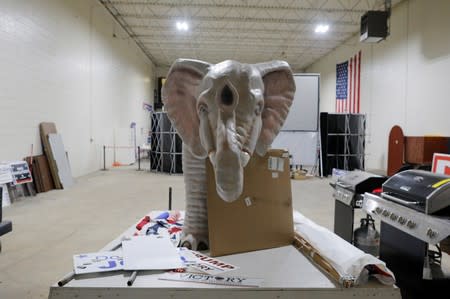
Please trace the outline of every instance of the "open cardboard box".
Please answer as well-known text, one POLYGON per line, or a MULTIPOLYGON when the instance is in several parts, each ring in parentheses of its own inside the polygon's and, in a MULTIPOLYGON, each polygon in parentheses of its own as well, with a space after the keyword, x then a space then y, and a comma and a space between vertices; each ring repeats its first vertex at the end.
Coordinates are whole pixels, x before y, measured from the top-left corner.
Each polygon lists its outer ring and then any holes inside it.
POLYGON ((219 256, 237 253, 278 247, 292 244, 294 239, 293 211, 290 175, 289 156, 286 150, 272 149, 263 157, 254 154, 244 169, 244 184, 243 193, 236 201, 229 203, 222 200, 217 194, 213 168, 208 159, 206 163, 207 179, 207 197, 210 256, 219 256))

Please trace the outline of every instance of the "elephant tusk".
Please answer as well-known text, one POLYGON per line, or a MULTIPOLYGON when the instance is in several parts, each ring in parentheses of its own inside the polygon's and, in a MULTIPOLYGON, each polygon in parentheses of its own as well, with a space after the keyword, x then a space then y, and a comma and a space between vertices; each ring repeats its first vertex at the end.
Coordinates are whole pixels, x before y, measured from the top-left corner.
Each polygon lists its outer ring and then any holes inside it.
POLYGON ((209 159, 213 166, 215 166, 215 158, 216 154, 215 151, 210 151, 208 154, 209 159))
POLYGON ((249 153, 245 152, 246 151, 241 151, 240 156, 241 161, 242 165, 242 167, 245 167, 248 163, 250 159, 250 157, 249 153))

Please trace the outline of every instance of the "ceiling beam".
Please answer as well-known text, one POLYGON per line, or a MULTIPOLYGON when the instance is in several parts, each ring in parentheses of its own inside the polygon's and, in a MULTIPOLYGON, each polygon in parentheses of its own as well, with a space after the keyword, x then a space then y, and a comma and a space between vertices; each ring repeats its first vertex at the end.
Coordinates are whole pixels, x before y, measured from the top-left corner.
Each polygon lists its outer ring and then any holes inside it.
MULTIPOLYGON (((235 38, 236 33, 247 34, 257 34, 262 36, 273 35, 279 36, 282 34, 287 34, 294 35, 304 33, 306 32, 303 30, 263 29, 250 28, 246 28, 244 31, 242 28, 215 28, 200 26, 196 26, 189 31, 185 36, 194 36, 202 34, 213 33, 227 34, 235 38)), ((129 25, 135 32, 141 30, 150 30, 153 32, 157 32, 162 35, 173 34, 180 35, 180 33, 174 29, 169 28, 165 26, 134 25, 129 25)), ((326 39, 331 40, 341 40, 346 38, 350 35, 354 35, 354 31, 350 31, 330 29, 332 30, 327 34, 326 39)), ((155 34, 142 34, 136 33, 135 37, 146 37, 155 36, 155 34)))
MULTIPOLYGON (((223 16, 219 17, 201 16, 197 16, 191 19, 195 21, 212 22, 227 22, 250 23, 265 23, 288 24, 315 24, 318 22, 308 19, 299 19, 271 18, 241 17, 231 17, 223 16)), ((126 19, 135 19, 158 20, 175 21, 184 16, 175 16, 159 15, 145 14, 127 13, 123 13, 119 16, 126 19)), ((359 22, 338 20, 339 21, 329 21, 328 23, 331 25, 354 26, 359 26, 359 22)))
POLYGON ((216 45, 221 47, 224 46, 231 46, 237 48, 247 47, 252 46, 256 47, 277 48, 287 48, 285 47, 294 48, 322 48, 331 49, 337 46, 335 43, 329 46, 322 43, 318 43, 315 41, 296 43, 268 43, 263 40, 256 40, 250 41, 242 40, 238 42, 230 40, 217 40, 211 39, 205 40, 195 41, 188 39, 181 40, 168 40, 148 41, 142 40, 142 42, 145 46, 150 45, 154 45, 158 44, 163 45, 168 45, 172 44, 181 45, 191 44, 196 45, 216 45))
MULTIPOLYGON (((108 1, 111 5, 120 6, 143 6, 167 8, 180 8, 184 9, 189 8, 202 9, 200 8, 211 9, 221 8, 224 9, 236 9, 240 10, 245 9, 280 11, 290 11, 294 10, 310 12, 342 13, 353 13, 364 14, 367 10, 360 9, 338 8, 340 7, 326 8, 321 8, 290 5, 281 5, 260 4, 262 5, 248 4, 224 3, 220 4, 204 3, 187 3, 182 1, 171 3, 140 1, 122 1, 108 1)), ((302 1, 296 1, 295 3, 302 3, 302 1)), ((373 1, 373 7, 376 2, 377 1, 373 1)))
MULTIPOLYGON (((278 47, 257 47, 253 48, 247 47, 236 47, 235 45, 227 44, 216 44, 221 46, 219 47, 209 47, 212 43, 207 46, 200 44, 194 44, 187 47, 183 44, 175 43, 161 43, 166 45, 164 46, 164 50, 176 50, 185 51, 194 50, 217 51, 229 51, 238 49, 240 51, 248 51, 261 53, 278 51, 283 52, 283 48, 278 47)), ((310 45, 306 46, 301 46, 291 47, 291 51, 303 51, 309 49, 313 49, 316 51, 330 51, 332 48, 321 47, 317 46, 310 45)), ((163 51, 157 44, 145 44, 147 49, 154 50, 158 50, 163 51)))
MULTIPOLYGON (((273 37, 243 37, 238 41, 228 37, 219 37, 215 38, 210 36, 194 36, 178 37, 163 35, 143 35, 137 36, 144 44, 149 43, 169 41, 186 42, 196 42, 200 43, 207 42, 231 42, 237 45, 242 44, 242 42, 259 42, 263 44, 268 44, 275 43, 277 46, 289 44, 292 40, 291 38, 273 37)), ((301 38, 294 42, 299 43, 306 43, 333 44, 342 42, 342 39, 329 39, 321 40, 309 39, 305 38, 303 39, 301 38)))

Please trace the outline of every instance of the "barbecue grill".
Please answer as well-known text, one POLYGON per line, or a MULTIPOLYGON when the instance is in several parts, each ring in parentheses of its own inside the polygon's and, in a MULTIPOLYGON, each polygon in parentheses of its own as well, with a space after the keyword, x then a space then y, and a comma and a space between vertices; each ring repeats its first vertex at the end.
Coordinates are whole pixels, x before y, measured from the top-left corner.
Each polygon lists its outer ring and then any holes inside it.
POLYGON ((334 230, 335 233, 347 241, 353 244, 354 208, 362 208, 363 198, 364 192, 372 192, 381 187, 382 183, 387 179, 384 177, 360 170, 353 170, 339 177, 336 182, 331 184, 334 189, 333 197, 335 201, 334 230))
POLYGON ((421 170, 407 170, 391 176, 382 186, 382 191, 379 195, 364 193, 363 209, 374 218, 381 220, 380 233, 380 257, 396 275, 397 283, 401 288, 403 298, 420 298, 431 297, 433 293, 443 292, 448 294, 450 275, 449 263, 444 262, 450 258, 444 251, 448 247, 440 245, 448 242, 450 234, 450 177, 421 170))

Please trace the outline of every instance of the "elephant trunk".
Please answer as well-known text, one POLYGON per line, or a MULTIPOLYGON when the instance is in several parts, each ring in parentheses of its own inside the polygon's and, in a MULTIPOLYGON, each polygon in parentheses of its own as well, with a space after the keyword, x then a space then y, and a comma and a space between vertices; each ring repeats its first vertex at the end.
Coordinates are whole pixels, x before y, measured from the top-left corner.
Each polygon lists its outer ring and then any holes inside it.
POLYGON ((218 194, 224 201, 231 202, 237 199, 241 194, 243 190, 243 168, 248 161, 246 153, 242 153, 239 143, 236 139, 235 123, 233 117, 226 118, 221 115, 217 129, 217 145, 215 155, 215 157, 211 157, 214 165, 216 181, 216 189, 218 194))

